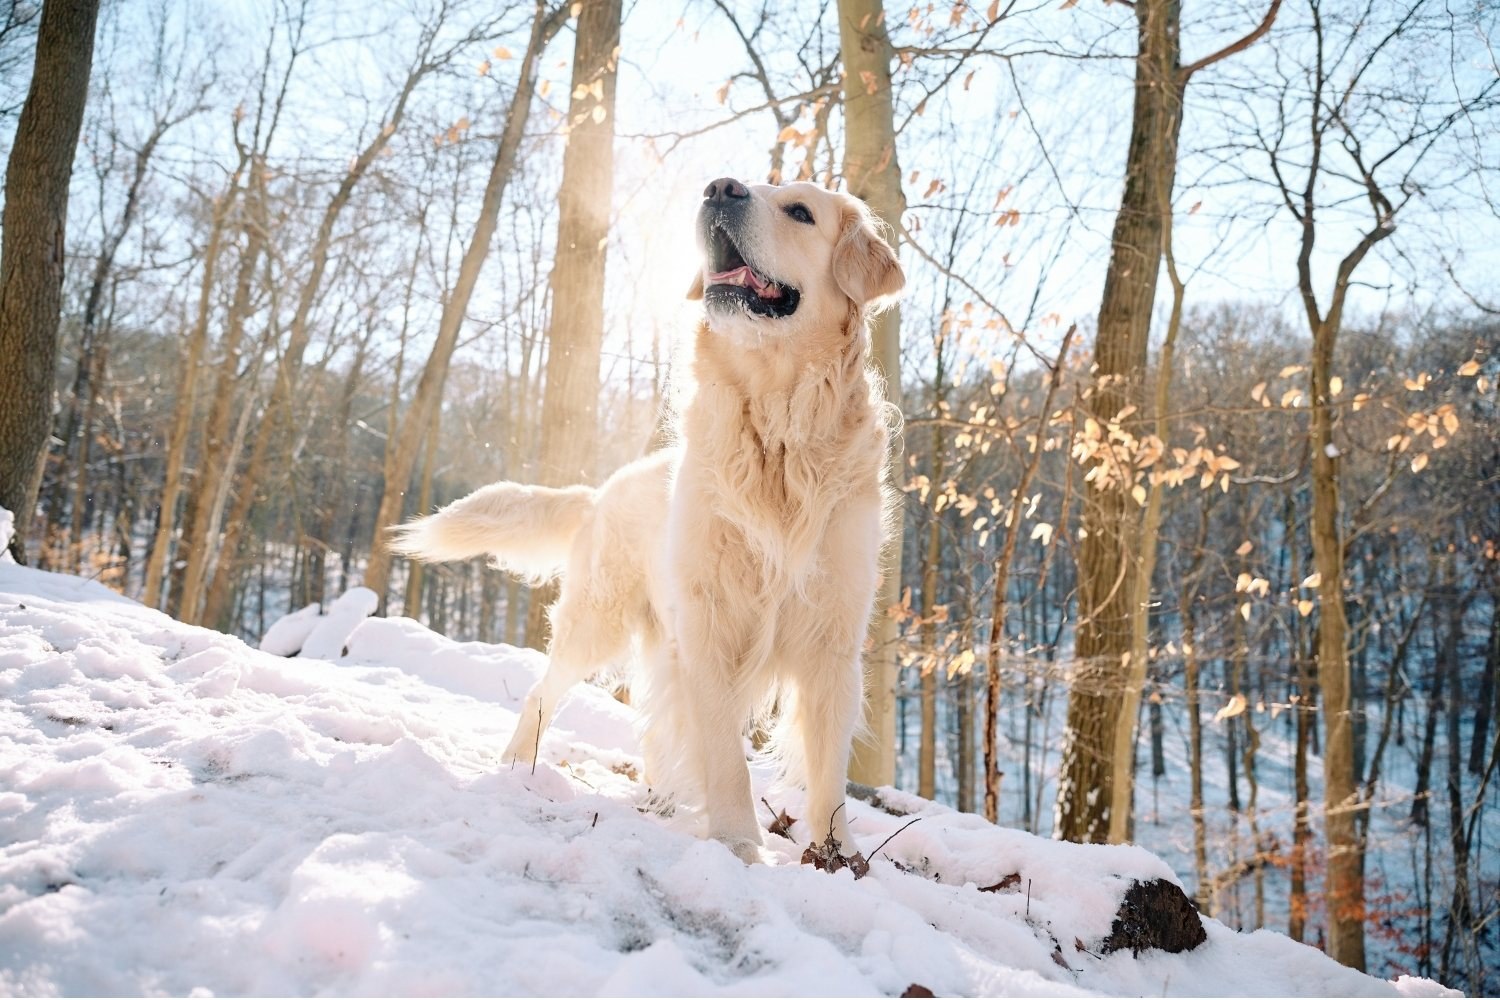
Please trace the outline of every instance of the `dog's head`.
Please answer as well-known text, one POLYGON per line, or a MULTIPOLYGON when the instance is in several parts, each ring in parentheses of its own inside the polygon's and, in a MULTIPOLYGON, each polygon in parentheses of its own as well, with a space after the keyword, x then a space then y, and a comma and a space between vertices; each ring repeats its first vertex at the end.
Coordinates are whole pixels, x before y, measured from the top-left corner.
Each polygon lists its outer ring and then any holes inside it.
POLYGON ((704 263, 687 296, 704 301, 710 325, 716 332, 755 341, 844 327, 851 310, 866 312, 888 305, 905 284, 897 254, 877 231, 875 217, 861 200, 807 183, 747 186, 728 177, 709 183, 698 219, 698 239, 704 263))

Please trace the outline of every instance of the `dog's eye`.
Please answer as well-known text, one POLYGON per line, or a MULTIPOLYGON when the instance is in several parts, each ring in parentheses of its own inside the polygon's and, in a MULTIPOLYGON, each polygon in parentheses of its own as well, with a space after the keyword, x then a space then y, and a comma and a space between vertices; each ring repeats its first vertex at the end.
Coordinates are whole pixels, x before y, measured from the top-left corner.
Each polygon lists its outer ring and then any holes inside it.
POLYGON ((794 203, 784 208, 785 213, 794 220, 804 224, 813 224, 814 220, 812 215, 805 205, 801 203, 794 203))

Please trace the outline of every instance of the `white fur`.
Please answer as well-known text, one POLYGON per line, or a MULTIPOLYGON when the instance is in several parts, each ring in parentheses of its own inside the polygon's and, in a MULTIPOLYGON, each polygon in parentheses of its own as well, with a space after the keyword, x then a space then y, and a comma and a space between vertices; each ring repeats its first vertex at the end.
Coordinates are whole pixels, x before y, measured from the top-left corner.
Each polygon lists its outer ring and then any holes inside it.
MULTIPOLYGON (((598 489, 551 490, 501 482, 399 530, 398 552, 433 561, 490 553, 505 567, 535 576, 563 569, 559 598, 551 611, 550 668, 528 697, 505 759, 532 762, 544 730, 569 689, 639 645, 632 698, 643 713, 647 781, 706 812, 708 832, 748 861, 758 857, 761 835, 752 800, 743 739, 750 718, 774 702, 778 713, 776 744, 784 761, 796 761, 809 790, 805 817, 819 840, 830 829, 847 854, 856 849, 843 813, 845 773, 862 706, 861 652, 880 573, 879 561, 891 497, 885 485, 887 418, 877 382, 866 366, 865 310, 899 292, 903 279, 896 259, 861 202, 806 184, 752 187, 754 230, 742 248, 748 260, 802 292, 798 312, 781 320, 710 310, 697 331, 692 358, 693 390, 678 419, 679 447, 644 458, 616 472, 598 489), (812 210, 814 226, 789 219, 781 209, 796 201, 812 210)), ((690 296, 702 294, 701 275, 690 296)))

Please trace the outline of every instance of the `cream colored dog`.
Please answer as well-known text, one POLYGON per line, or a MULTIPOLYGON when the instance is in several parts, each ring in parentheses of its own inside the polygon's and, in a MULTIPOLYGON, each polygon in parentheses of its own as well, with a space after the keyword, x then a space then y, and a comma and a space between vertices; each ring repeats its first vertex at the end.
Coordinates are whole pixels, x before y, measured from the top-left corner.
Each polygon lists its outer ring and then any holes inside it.
POLYGON ((800 765, 808 791, 806 817, 817 841, 831 829, 846 855, 855 851, 843 810, 846 768, 862 705, 862 648, 880 573, 879 562, 891 498, 886 486, 887 417, 877 380, 866 367, 866 316, 889 301, 905 283, 898 259, 859 200, 807 184, 748 187, 730 178, 708 185, 697 228, 705 262, 688 295, 706 304, 692 352, 693 391, 676 424, 681 446, 644 458, 616 472, 598 490, 496 483, 398 530, 393 549, 424 560, 455 560, 488 553, 505 568, 536 578, 562 574, 546 674, 528 695, 505 759, 531 763, 543 732, 569 689, 639 645, 631 698, 643 713, 647 780, 706 812, 708 833, 748 861, 759 858, 761 841, 745 754, 746 725, 758 711, 777 706, 776 748, 783 760, 800 765))

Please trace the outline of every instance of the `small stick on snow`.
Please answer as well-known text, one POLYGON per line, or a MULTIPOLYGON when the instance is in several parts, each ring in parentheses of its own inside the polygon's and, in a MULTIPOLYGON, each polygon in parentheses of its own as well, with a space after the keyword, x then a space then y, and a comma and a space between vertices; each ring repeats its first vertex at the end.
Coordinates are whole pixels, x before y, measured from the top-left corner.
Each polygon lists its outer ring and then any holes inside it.
POLYGON ((534 776, 536 770, 542 724, 543 710, 539 702, 538 713, 538 729, 534 745, 533 760, 531 770, 531 774, 534 776))
POLYGON ((923 818, 921 816, 914 818, 887 837, 872 853, 871 858, 877 855, 897 836, 923 818))

